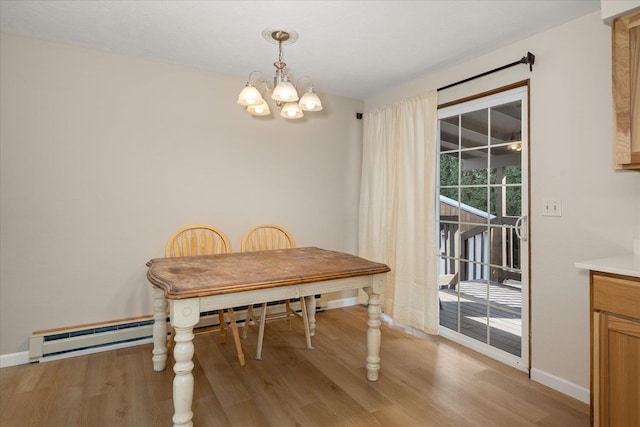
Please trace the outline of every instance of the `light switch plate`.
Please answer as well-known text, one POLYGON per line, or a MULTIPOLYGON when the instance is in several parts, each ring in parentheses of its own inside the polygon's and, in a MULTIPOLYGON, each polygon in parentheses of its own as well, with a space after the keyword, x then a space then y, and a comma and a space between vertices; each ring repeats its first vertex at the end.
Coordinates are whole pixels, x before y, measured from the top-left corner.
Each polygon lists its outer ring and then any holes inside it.
POLYGON ((562 206, 561 199, 554 199, 548 198, 543 200, 543 206, 542 215, 545 216, 562 217, 562 206))

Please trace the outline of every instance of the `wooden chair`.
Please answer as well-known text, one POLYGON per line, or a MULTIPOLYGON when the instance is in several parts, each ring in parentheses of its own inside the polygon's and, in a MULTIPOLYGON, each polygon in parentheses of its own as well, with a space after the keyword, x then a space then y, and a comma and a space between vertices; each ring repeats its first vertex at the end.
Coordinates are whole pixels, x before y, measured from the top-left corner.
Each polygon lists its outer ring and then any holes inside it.
MULTIPOLYGON (((260 360, 264 335, 264 326, 267 321, 278 320, 287 320, 291 329, 291 319, 301 317, 303 321, 305 333, 307 348, 312 349, 310 332, 306 304, 304 298, 300 298, 300 302, 302 314, 297 313, 291 306, 291 300, 285 300, 285 311, 271 314, 267 314, 267 303, 263 303, 261 308, 260 319, 256 319, 253 313, 253 306, 249 305, 242 336, 246 339, 249 325, 258 322, 259 326, 258 344, 256 358, 260 360)), ((241 244, 241 252, 295 248, 294 240, 288 231, 281 227, 276 225, 261 225, 253 228, 246 233, 243 238, 241 244)))
MULTIPOLYGON (((165 257, 175 257, 207 255, 227 253, 231 252, 231 246, 229 241, 225 234, 215 227, 208 225, 190 225, 180 229, 173 234, 168 241, 165 251, 165 257)), ((227 311, 231 329, 237 352, 239 361, 241 366, 245 366, 245 360, 241 345, 238 329, 235 319, 233 308, 228 308, 227 311)), ((224 310, 218 310, 219 320, 219 326, 221 337, 221 342, 225 343, 226 337, 227 326, 224 314, 224 310)), ((173 345, 174 331, 172 330, 169 343, 170 347, 173 345)))

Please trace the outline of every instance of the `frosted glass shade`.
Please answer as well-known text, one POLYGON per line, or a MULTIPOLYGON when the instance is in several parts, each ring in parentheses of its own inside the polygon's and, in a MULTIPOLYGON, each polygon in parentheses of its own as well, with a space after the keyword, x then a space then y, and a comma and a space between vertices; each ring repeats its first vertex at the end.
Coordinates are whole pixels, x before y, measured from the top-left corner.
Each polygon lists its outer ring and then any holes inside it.
POLYGON ((237 103, 244 106, 256 105, 264 102, 263 98, 257 88, 253 86, 249 83, 248 83, 238 96, 237 103))
POLYGON ((287 119, 297 119, 303 117, 303 112, 300 107, 296 102, 287 102, 283 107, 280 114, 283 117, 287 119))
POLYGON ((322 104, 319 98, 313 89, 311 89, 304 94, 300 100, 299 104, 301 109, 307 111, 319 111, 323 109, 322 104))
POLYGON ((271 114, 268 104, 263 100, 262 104, 252 105, 248 106, 246 110, 249 113, 256 116, 266 116, 271 114))
POLYGON ((282 80, 276 87, 273 91, 271 98, 277 101, 284 102, 290 102, 297 101, 299 98, 295 88, 288 80, 282 80))

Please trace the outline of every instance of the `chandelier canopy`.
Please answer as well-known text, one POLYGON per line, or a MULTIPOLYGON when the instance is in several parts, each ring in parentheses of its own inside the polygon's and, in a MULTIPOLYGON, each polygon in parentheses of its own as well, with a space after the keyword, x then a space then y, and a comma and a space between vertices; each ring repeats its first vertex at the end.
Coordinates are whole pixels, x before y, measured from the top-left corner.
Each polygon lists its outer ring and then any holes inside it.
POLYGON ((286 64, 283 60, 282 45, 294 43, 299 36, 294 30, 270 29, 265 29, 262 34, 267 41, 278 44, 278 60, 272 64, 276 67, 273 86, 269 85, 262 72, 258 71, 252 71, 244 88, 238 96, 237 103, 245 107, 249 114, 257 116, 269 116, 271 112, 268 104, 262 95, 260 88, 271 94, 271 98, 280 111, 280 115, 286 119, 297 119, 304 116, 304 111, 322 111, 322 104, 315 90, 312 80, 305 76, 299 78, 296 85, 292 83, 286 69, 286 64), (302 96, 298 97, 298 87, 306 90, 302 96), (308 84, 304 86, 301 82, 308 80, 308 84), (252 78, 257 73, 259 78, 252 78))

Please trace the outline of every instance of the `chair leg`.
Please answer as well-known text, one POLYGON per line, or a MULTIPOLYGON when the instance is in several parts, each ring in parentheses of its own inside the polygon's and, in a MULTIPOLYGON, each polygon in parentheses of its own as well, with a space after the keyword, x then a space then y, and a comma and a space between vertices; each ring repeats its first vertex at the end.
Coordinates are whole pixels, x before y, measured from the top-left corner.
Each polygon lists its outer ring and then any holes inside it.
POLYGON ((234 312, 232 308, 228 308, 228 313, 230 321, 230 325, 235 344, 239 362, 241 366, 245 366, 245 359, 241 345, 239 333, 235 318, 234 312))
POLYGON ((226 323, 224 315, 224 310, 219 308, 218 313, 219 317, 220 337, 220 342, 225 344, 226 340, 226 323))
POLYGON ((255 320, 253 314, 253 304, 249 304, 245 321, 242 332, 242 339, 246 339, 248 335, 248 330, 251 323, 251 322, 255 320))
POLYGON ((285 302, 285 311, 288 323, 289 329, 290 330, 292 330, 292 317, 294 317, 289 314, 291 313, 296 313, 291 309, 290 305, 290 301, 288 298, 285 302))
POLYGON ((167 354, 172 354, 173 349, 175 345, 175 331, 170 325, 170 333, 167 344, 167 354))
POLYGON ((267 303, 263 303, 261 311, 261 318, 259 322, 259 331, 257 349, 256 360, 262 360, 261 354, 262 352, 262 348, 264 336, 264 330, 266 321, 267 307, 267 303))
MULTIPOLYGON (((167 343, 167 353, 168 355, 172 354, 173 348, 175 345, 175 331, 171 325, 171 323, 170 322, 168 326, 169 330, 169 335, 167 343)), ((169 318, 170 314, 167 310, 167 318, 168 316, 169 318)))

